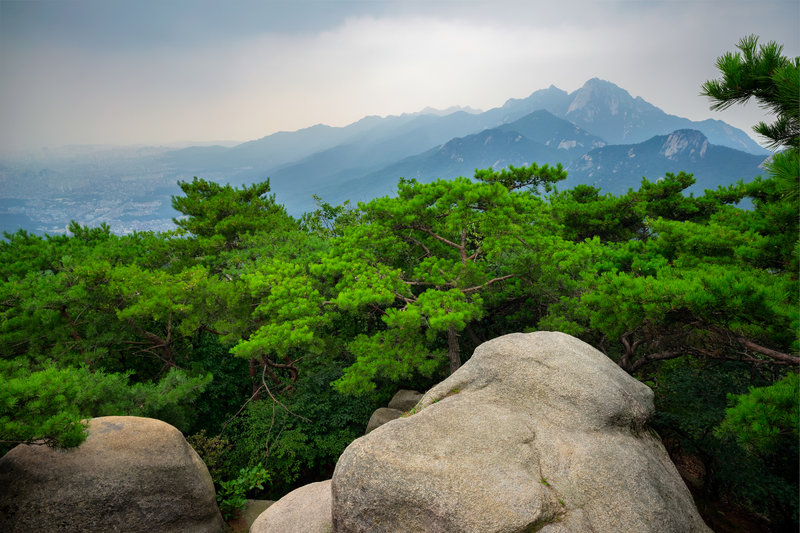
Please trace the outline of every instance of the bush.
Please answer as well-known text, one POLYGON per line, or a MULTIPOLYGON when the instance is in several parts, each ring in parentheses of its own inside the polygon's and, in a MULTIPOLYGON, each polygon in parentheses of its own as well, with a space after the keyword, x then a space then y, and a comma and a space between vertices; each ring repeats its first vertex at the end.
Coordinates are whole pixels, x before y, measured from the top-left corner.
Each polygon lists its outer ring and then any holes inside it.
POLYGON ((796 378, 790 376, 772 386, 753 387, 752 369, 745 364, 694 360, 687 358, 665 362, 654 376, 656 415, 653 425, 666 442, 701 459, 706 467, 707 476, 701 489, 707 499, 732 502, 769 519, 776 531, 797 531, 798 471, 797 428, 797 399, 796 378), (771 455, 757 451, 766 442, 780 442, 771 455))
POLYGON ((370 415, 386 398, 343 396, 329 385, 342 374, 342 365, 328 363, 310 368, 308 364, 301 372, 302 378, 296 384, 296 390, 278 397, 283 406, 275 404, 269 397, 250 403, 240 417, 229 426, 226 436, 235 444, 230 454, 231 464, 237 467, 254 466, 260 463, 266 465, 271 475, 270 498, 276 499, 302 484, 329 479, 339 456, 354 439, 362 435, 370 415))
POLYGON ((246 493, 254 488, 263 489, 263 483, 269 480, 269 473, 259 464, 255 466, 241 469, 237 478, 227 481, 222 482, 217 497, 219 508, 223 517, 226 521, 235 517, 238 512, 246 507, 246 493))

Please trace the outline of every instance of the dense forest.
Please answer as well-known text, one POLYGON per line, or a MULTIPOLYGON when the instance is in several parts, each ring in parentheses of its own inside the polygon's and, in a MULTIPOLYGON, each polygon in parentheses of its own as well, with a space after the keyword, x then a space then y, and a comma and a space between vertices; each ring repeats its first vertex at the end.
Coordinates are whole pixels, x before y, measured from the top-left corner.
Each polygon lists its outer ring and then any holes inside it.
POLYGON ((588 185, 558 189, 567 172, 551 165, 476 171, 474 177, 427 183, 401 179, 395 195, 360 204, 333 206, 318 198, 318 209, 297 219, 288 215, 265 182, 237 188, 200 179, 179 183, 184 195, 173 198, 177 231, 115 236, 108 227, 70 226, 71 236, 38 237, 19 230, 0 243, 0 452, 33 441, 64 447, 77 446, 85 437, 82 419, 113 413, 161 418, 182 430, 204 459, 221 491, 269 478, 260 495, 275 498, 304 483, 329 478, 339 454, 362 433, 370 414, 400 388, 426 389, 457 369, 479 343, 509 332, 555 329, 577 336, 603 351, 619 366, 654 389, 657 415, 653 423, 674 458, 690 458, 699 466, 691 483, 697 497, 730 502, 767 517, 777 530, 796 524, 798 496, 798 178, 798 59, 785 59, 780 46, 748 37, 717 62, 722 76, 702 88, 719 109, 753 97, 776 114, 776 122, 755 127, 779 150, 766 164, 763 177, 693 196, 682 192, 695 181, 684 172, 642 181, 640 188, 615 196, 588 185))

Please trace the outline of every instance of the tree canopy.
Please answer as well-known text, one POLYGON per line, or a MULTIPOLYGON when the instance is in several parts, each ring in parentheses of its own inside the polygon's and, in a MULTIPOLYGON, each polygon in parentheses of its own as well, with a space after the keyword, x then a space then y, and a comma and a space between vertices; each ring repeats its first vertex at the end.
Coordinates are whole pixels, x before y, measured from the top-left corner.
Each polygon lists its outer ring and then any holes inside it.
POLYGON ((742 104, 754 97, 758 105, 774 114, 777 120, 771 124, 761 122, 753 127, 754 131, 767 139, 773 149, 784 146, 800 148, 800 104, 798 96, 800 85, 800 58, 788 58, 782 55, 783 47, 773 41, 759 45, 757 36, 751 35, 741 39, 737 45, 739 52, 729 52, 717 59, 717 67, 720 71, 721 78, 707 81, 703 85, 703 94, 713 100, 712 109, 725 109, 735 104, 742 104))

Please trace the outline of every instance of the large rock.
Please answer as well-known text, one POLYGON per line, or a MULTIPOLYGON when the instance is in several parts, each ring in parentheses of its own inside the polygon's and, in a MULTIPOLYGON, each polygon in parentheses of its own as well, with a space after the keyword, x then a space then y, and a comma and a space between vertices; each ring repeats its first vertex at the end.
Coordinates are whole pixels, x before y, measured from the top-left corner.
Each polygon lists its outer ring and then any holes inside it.
POLYGON ((367 434, 384 424, 390 421, 398 418, 402 416, 403 412, 397 409, 383 407, 375 410, 369 420, 364 434, 367 434))
POLYGON ((327 480, 303 486, 289 493, 273 504, 257 518, 250 529, 250 533, 332 533, 331 504, 331 481, 327 480))
POLYGON ((388 404, 388 408, 396 409, 402 412, 408 411, 415 407, 424 395, 418 391, 412 390, 401 389, 397 391, 388 404))
POLYGON ((579 340, 561 333, 511 334, 480 345, 466 365, 425 394, 416 414, 389 423, 350 444, 338 461, 332 482, 334 532, 396 532, 401 531, 503 533, 538 531, 542 533, 629 532, 710 532, 701 519, 692 499, 657 435, 645 425, 653 411, 652 390, 629 376, 603 354, 579 340))
POLYGON ((216 504, 214 487, 206 466, 177 429, 161 421, 147 418, 114 416, 91 419, 87 440, 76 449, 60 450, 34 445, 19 445, 0 459, 0 532, 95 532, 99 531, 215 533, 225 531, 225 525, 216 504))

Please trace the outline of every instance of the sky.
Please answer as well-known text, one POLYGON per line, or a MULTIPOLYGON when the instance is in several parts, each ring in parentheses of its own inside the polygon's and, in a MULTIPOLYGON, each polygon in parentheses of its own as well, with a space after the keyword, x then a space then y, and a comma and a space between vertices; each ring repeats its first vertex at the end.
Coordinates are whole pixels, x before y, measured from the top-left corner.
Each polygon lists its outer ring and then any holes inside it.
POLYGON ((194 142, 253 140, 278 131, 292 131, 320 123, 341 127, 369 115, 397 115, 430 107, 466 106, 486 110, 552 85, 572 93, 593 77, 608 80, 666 111, 695 120, 718 118, 750 133, 751 126, 767 116, 754 104, 715 113, 699 94, 702 82, 717 77, 716 57, 733 50, 740 38, 752 33, 784 45, 785 56, 800 56, 800 3, 796 0, 562 0, 543 2, 532 0, 245 1, 241 0, 0 0, 0 153, 76 144, 153 145, 194 142))

